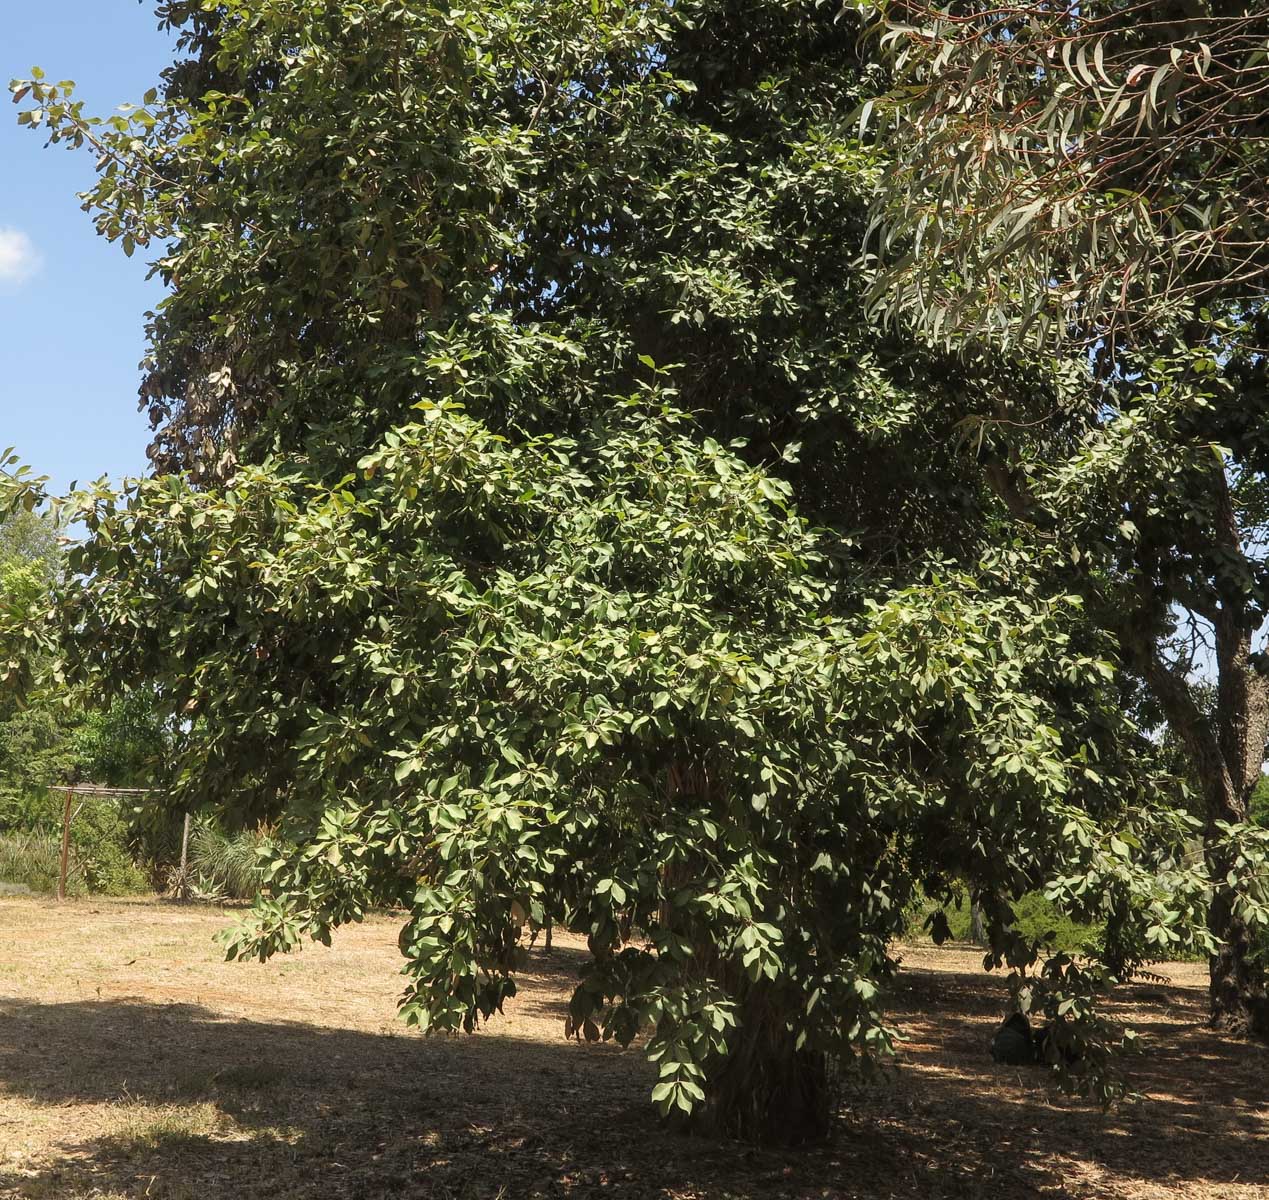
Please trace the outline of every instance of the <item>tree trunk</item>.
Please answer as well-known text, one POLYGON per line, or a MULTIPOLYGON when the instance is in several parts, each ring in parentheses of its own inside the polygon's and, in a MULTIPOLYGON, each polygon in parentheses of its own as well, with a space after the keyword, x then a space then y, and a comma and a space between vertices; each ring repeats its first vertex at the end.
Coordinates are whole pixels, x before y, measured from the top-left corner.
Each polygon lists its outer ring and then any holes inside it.
POLYGON ((1220 848, 1214 822, 1219 820, 1229 824, 1238 824, 1247 821, 1248 798, 1260 771, 1257 763, 1254 776, 1244 784, 1237 802, 1223 807, 1211 815, 1204 848, 1211 878, 1216 882, 1208 912, 1208 928, 1218 948, 1209 958, 1210 1022, 1213 1028, 1239 1035, 1269 1036, 1269 1001, 1266 997, 1266 981, 1263 968, 1252 960, 1253 945, 1251 932, 1236 912, 1236 893, 1225 883, 1232 866, 1220 848))
POLYGON ((689 1122, 693 1131, 763 1145, 792 1146, 822 1140, 828 1135, 832 1107, 827 1066, 822 1056, 793 1050, 791 1045, 782 1048, 766 1047, 743 1052, 741 1066, 732 1058, 707 1091, 707 1101, 689 1122))
POLYGON ((1209 962, 1211 1024, 1216 1028, 1244 1034, 1269 1034, 1265 1019, 1265 976, 1262 968, 1251 960, 1252 942, 1247 926, 1236 914, 1235 895, 1225 883, 1232 867, 1219 847, 1217 821, 1236 826, 1247 823, 1250 797, 1262 770, 1269 727, 1269 690, 1252 662, 1252 634, 1240 609, 1227 601, 1220 613, 1226 619, 1216 625, 1217 676, 1216 734, 1225 766, 1224 779, 1211 781, 1205 851, 1215 886, 1209 909, 1208 927, 1219 947, 1209 962))
POLYGON ((969 940, 977 946, 984 946, 988 943, 982 910, 976 901, 971 901, 970 912, 969 940))
POLYGON ((1246 924, 1235 915, 1231 902, 1233 898, 1228 889, 1220 889, 1214 896, 1209 910, 1208 927, 1219 947, 1209 960, 1211 1026, 1233 1034, 1269 1037, 1269 1006, 1263 974, 1249 963, 1252 944, 1246 924))
POLYGON ((794 1037, 785 1027, 784 1010, 767 988, 756 986, 744 1003, 743 1018, 727 1059, 706 1083, 707 1100, 693 1115, 688 1126, 695 1131, 759 1144, 789 1146, 820 1140, 828 1135, 832 1111, 833 1093, 828 1062, 824 1055, 794 1048, 794 1037))
MULTIPOLYGON (((1204 852, 1213 889, 1208 911, 1207 927, 1218 947, 1209 959, 1209 1006, 1211 1027, 1239 1035, 1254 1034, 1269 1037, 1269 1012, 1266 1008, 1264 971, 1251 958, 1253 947, 1249 929, 1236 913, 1236 892, 1226 883, 1232 864, 1225 859, 1218 822, 1237 826, 1247 821, 1247 799, 1260 773, 1261 751, 1232 762, 1229 754, 1196 756, 1195 766, 1206 799, 1207 817, 1204 841, 1204 852)), ((1229 712, 1223 714, 1217 709, 1218 741, 1232 741, 1230 726, 1246 726, 1243 720, 1231 721, 1229 712)))
MULTIPOLYGON (((1252 649, 1254 628, 1260 621, 1249 616, 1238 597, 1223 597, 1221 603, 1199 611, 1212 624, 1216 654, 1216 702, 1212 713, 1204 712, 1197 703, 1189 679, 1165 663, 1155 646, 1145 658, 1145 674, 1173 727, 1186 746, 1206 804, 1204 851, 1213 886, 1207 926, 1218 946, 1209 961, 1210 1020, 1212 1027, 1241 1034, 1254 1033, 1269 1036, 1264 970, 1251 960, 1252 943, 1246 924, 1236 916, 1236 895, 1226 882, 1231 867, 1221 846, 1219 823, 1238 825, 1247 822, 1250 795, 1261 773, 1269 730, 1269 688, 1254 664, 1252 649)), ((1237 547, 1232 510, 1225 495, 1225 518, 1218 542, 1237 547)))

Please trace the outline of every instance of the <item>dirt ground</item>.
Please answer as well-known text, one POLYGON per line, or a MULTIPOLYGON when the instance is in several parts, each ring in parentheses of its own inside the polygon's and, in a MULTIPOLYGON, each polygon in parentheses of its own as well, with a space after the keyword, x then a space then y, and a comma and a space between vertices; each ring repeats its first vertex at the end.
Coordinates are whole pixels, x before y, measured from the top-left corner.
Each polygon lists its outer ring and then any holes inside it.
POLYGON ((638 1053, 563 1041, 563 1013, 581 951, 577 939, 560 938, 552 956, 536 951, 509 1012, 472 1038, 425 1039, 405 1031, 393 1016, 399 981, 395 923, 381 918, 344 932, 329 950, 317 946, 265 965, 223 963, 212 936, 232 914, 142 901, 49 902, 0 898, 0 1196, 8 1200, 345 1200, 623 1197, 629 1200, 740 1200, 744 1198, 1097 1198, 1235 1200, 1269 1196, 1269 1049, 1215 1038, 1203 1028, 1203 970, 1186 964, 1160 969, 1170 982, 1126 988, 1117 1012, 1143 1033, 1148 1053, 1134 1065, 1134 1083, 1145 1099, 1107 1113, 1051 1095, 1039 1070, 995 1066, 986 1050, 1005 998, 1001 981, 982 972, 977 952, 917 946, 909 950, 891 1005, 909 1037, 896 1070, 882 1083, 851 1088, 829 1143, 805 1153, 774 1153, 692 1139, 661 1128, 646 1101, 649 1071, 638 1053))

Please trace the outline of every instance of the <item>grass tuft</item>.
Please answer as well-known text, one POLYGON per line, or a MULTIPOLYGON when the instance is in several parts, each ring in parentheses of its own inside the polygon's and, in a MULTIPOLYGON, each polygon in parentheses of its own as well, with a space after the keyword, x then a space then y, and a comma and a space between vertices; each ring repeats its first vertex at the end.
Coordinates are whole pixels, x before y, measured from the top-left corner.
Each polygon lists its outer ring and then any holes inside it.
POLYGON ((209 820, 203 819, 197 822, 191 834, 189 853, 189 868, 196 881, 196 890, 227 899, 253 899, 259 890, 260 882, 260 848, 269 838, 263 829, 246 830, 228 835, 209 820))
POLYGON ((118 1106, 117 1115, 108 1134, 102 1140, 102 1150, 111 1156, 127 1158, 160 1150, 185 1149, 210 1142, 216 1134, 225 1132, 226 1120, 212 1103, 158 1106, 127 1102, 118 1106))

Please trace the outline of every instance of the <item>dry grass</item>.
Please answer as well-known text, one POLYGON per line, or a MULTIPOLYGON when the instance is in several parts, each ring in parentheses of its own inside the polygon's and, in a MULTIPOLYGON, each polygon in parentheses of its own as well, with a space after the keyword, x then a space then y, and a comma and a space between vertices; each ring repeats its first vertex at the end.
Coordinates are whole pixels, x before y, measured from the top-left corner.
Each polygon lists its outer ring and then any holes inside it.
POLYGON ((152 1105, 144 1102, 134 1103, 125 1100, 118 1105, 113 1129, 102 1138, 102 1150, 107 1156, 129 1158, 160 1150, 193 1148, 211 1141, 227 1129, 227 1123, 215 1105, 208 1103, 152 1105))
POLYGON ((579 941, 561 936, 551 957, 536 951, 509 1012, 474 1038, 422 1040, 396 1023, 396 924, 379 919, 345 932, 330 951, 317 947, 269 964, 223 964, 211 937, 229 918, 219 911, 137 902, 78 901, 64 906, 16 897, 0 900, 0 1197, 12 1200, 358 1200, 615 1196, 635 1200, 739 1200, 743 1197, 979 1198, 1269 1199, 1269 1050, 1217 1039, 1202 1027, 1202 969, 1168 967, 1169 983, 1126 990, 1118 1009, 1146 1035, 1149 1049, 1134 1071, 1145 1101, 1106 1114, 1050 1095, 1043 1073, 995 1066, 985 1050, 1004 1001, 1001 982, 982 973, 975 952, 913 948, 892 1000, 909 1036, 899 1069, 884 1084, 853 1088, 829 1144, 806 1153, 783 1155, 692 1140, 661 1129, 646 1105, 648 1071, 637 1054, 562 1041, 563 1006, 581 953, 579 941))

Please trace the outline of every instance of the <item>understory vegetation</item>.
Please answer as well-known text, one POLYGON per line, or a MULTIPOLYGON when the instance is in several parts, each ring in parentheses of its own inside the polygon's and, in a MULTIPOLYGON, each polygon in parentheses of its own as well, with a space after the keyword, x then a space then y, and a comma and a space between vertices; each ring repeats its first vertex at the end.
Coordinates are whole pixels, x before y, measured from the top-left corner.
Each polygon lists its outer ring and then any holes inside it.
POLYGON ((208 898, 247 900, 254 899, 261 889, 263 864, 260 851, 271 841, 268 832, 262 829, 226 833, 211 820, 201 817, 192 830, 189 846, 188 863, 195 892, 208 898))
MULTIPOLYGON (((1078 921, 1064 914, 1041 894, 1030 892, 1012 902, 1014 925, 1026 940, 1046 945, 1052 951, 1073 956, 1094 956, 1105 936, 1105 925, 1078 921)), ((930 926, 933 915, 942 911, 947 919, 946 936, 940 934, 938 941, 948 940, 959 943, 975 943, 970 900, 963 893, 950 904, 942 904, 930 898, 921 897, 911 910, 905 936, 914 940, 931 936, 930 926)))
MULTIPOLYGON (((154 820, 144 820, 130 799, 75 797, 68 858, 67 894, 129 895, 158 890, 186 899, 212 901, 253 899, 261 888, 260 849, 269 839, 264 830, 224 831, 210 818, 199 818, 191 828, 185 874, 180 874, 181 820, 169 821, 156 830, 154 820)), ((51 894, 56 891, 60 869, 63 810, 63 796, 55 790, 6 807, 0 818, 0 889, 7 885, 36 893, 51 894)))
MULTIPOLYGON (((0 833, 0 888, 39 893, 53 893, 56 889, 60 872, 61 838, 29 830, 0 833)), ((83 868, 78 858, 68 872, 66 890, 68 895, 84 894, 88 889, 83 868)))

